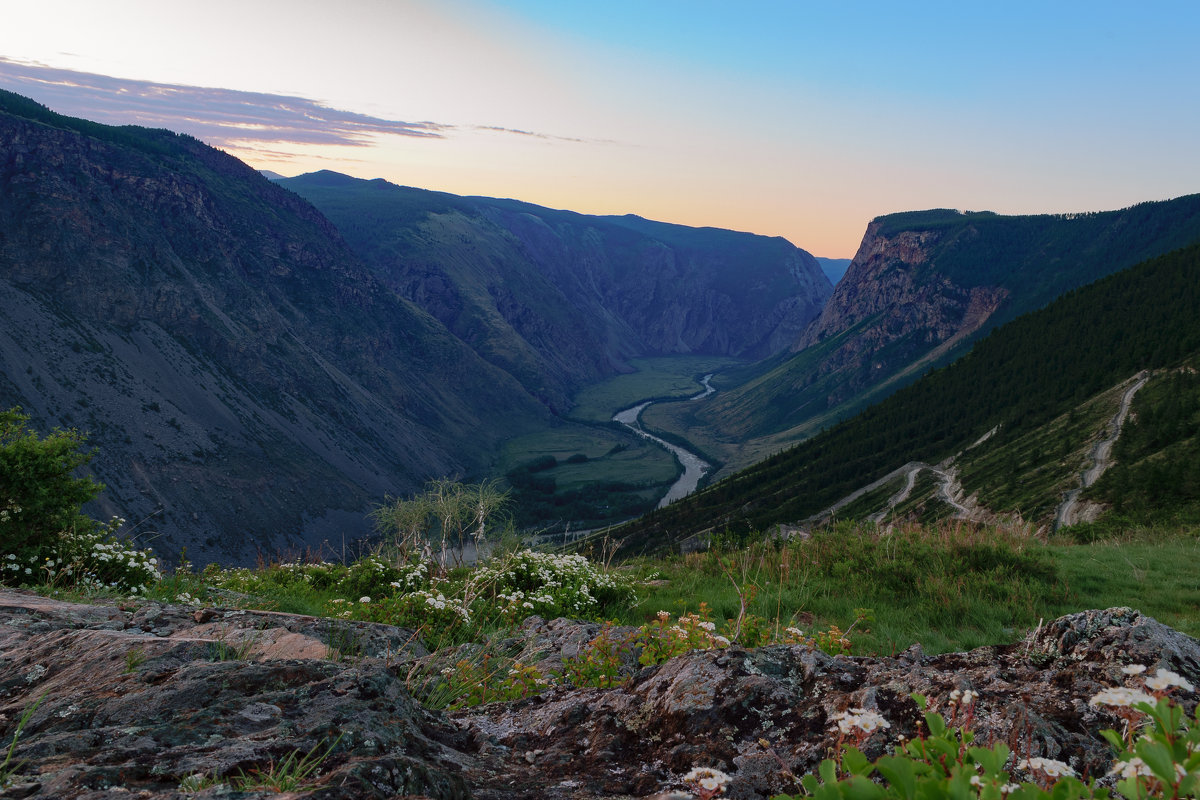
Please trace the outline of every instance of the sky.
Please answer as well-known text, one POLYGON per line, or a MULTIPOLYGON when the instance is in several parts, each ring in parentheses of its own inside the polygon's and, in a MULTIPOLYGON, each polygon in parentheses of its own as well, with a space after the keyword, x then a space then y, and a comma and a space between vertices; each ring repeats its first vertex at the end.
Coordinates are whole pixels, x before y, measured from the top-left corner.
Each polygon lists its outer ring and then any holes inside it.
POLYGON ((255 166, 289 176, 322 169, 459 194, 505 197, 592 214, 635 214, 664 221, 782 236, 817 256, 851 258, 870 219, 885 213, 939 207, 1017 214, 1106 210, 1200 191, 1200 3, 1036 0, 879 3, 848 0, 337 0, 104 0, 0 0, 0 87, 28 96, 61 113, 113 124, 138 124, 191 134, 255 166))

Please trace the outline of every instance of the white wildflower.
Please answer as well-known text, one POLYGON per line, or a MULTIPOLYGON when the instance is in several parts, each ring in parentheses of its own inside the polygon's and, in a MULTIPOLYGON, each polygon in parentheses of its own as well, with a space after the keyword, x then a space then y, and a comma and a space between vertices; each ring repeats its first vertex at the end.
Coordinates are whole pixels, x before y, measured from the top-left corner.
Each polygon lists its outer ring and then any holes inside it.
POLYGON ((1193 684, 1175 672, 1160 668, 1155 675, 1145 680, 1145 686, 1153 691, 1164 691, 1171 687, 1178 687, 1192 693, 1195 689, 1193 684))
POLYGON ((691 770, 683 777, 683 781, 697 784, 709 792, 721 790, 730 781, 730 777, 722 771, 706 767, 696 767, 691 770))
POLYGON ((890 723, 877 712, 860 708, 852 708, 848 711, 840 712, 831 717, 837 723, 839 730, 842 734, 850 734, 854 728, 869 734, 880 728, 890 728, 890 723))
POLYGON ((1017 769, 1024 769, 1034 772, 1040 772, 1048 777, 1076 776, 1075 771, 1066 763, 1053 759, 1037 757, 1022 759, 1017 763, 1017 769))
POLYGON ((359 598, 359 604, 369 604, 371 601, 371 597, 367 596, 363 596, 359 598))
POLYGON ((1122 667, 1122 672, 1126 675, 1132 676, 1141 674, 1146 671, 1147 667, 1141 664, 1132 664, 1122 667))
POLYGON ((1145 692, 1125 687, 1105 688, 1089 699, 1089 705, 1096 706, 1101 705, 1115 707, 1130 707, 1138 703, 1154 703, 1154 698, 1145 692))

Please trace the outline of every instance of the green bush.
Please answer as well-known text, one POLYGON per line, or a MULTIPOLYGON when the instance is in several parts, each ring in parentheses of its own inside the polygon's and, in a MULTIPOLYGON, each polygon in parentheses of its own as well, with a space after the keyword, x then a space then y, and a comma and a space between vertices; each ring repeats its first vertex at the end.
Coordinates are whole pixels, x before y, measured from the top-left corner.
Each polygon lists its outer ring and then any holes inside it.
POLYGON ((85 436, 74 430, 55 430, 42 439, 28 425, 29 417, 16 408, 0 412, 0 553, 14 555, 23 561, 43 553, 69 532, 85 533, 94 530, 95 522, 79 513, 81 505, 93 499, 104 488, 89 477, 75 477, 75 471, 89 462, 92 454, 84 450, 85 436))
POLYGON ((505 615, 515 620, 536 614, 549 618, 560 616, 595 618, 605 607, 630 604, 635 601, 633 589, 629 583, 579 555, 541 553, 530 550, 522 550, 480 568, 476 577, 477 584, 490 588, 492 602, 504 611, 505 615))

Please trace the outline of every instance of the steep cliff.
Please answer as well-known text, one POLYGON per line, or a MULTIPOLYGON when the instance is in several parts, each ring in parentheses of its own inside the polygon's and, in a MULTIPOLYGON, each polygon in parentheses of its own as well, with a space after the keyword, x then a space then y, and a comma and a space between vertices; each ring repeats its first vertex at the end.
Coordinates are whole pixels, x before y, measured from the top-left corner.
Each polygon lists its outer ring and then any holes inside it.
POLYGON ((1200 240, 1200 194, 1169 201, 1141 204, 1119 211, 1074 215, 1003 216, 990 213, 937 210, 889 215, 870 222, 858 252, 821 313, 793 343, 791 356, 768 361, 741 386, 733 387, 693 414, 692 424, 708 428, 712 437, 738 443, 726 452, 729 468, 745 465, 784 444, 803 438, 908 384, 930 368, 960 356, 983 332, 1043 306, 1066 292, 1141 261, 1200 240))
POLYGON ((623 370, 629 357, 686 353, 724 354, 755 358, 783 351, 816 315, 833 290, 813 257, 784 240, 716 229, 698 229, 635 218, 587 216, 508 200, 448 195, 322 172, 278 181, 313 202, 333 222, 384 283, 425 309, 491 362, 513 374, 532 393, 560 411, 579 387, 623 370))
POLYGON ((89 432, 98 453, 92 469, 108 487, 98 512, 124 515, 164 555, 186 546, 194 559, 251 560, 257 552, 330 540, 335 548, 366 531, 362 510, 385 495, 415 489, 431 476, 477 473, 498 441, 549 416, 510 376, 481 359, 435 320, 381 285, 317 210, 234 159, 185 136, 136 128, 112 128, 56 115, 14 94, 0 94, 0 405, 22 405, 40 427, 76 426, 89 432))

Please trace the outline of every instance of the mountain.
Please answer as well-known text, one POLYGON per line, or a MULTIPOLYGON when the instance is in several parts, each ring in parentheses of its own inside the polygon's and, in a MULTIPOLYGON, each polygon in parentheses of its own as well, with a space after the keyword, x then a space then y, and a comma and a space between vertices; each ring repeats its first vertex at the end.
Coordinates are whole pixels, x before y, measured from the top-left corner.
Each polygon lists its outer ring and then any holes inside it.
POLYGON ((110 127, 62 116, 18 95, 0 91, 0 405, 21 405, 39 427, 74 426, 88 432, 97 453, 91 469, 108 487, 94 513, 124 515, 162 555, 176 555, 185 545, 192 560, 246 561, 284 547, 341 545, 366 531, 362 511, 388 494, 406 494, 434 476, 482 475, 503 438, 549 424, 550 416, 509 374, 485 361, 432 317, 383 284, 314 207, 235 159, 186 136, 134 127, 110 127))
POLYGON ((831 284, 835 286, 841 279, 849 267, 852 259, 836 258, 831 258, 815 257, 818 263, 831 284))
POLYGON ((277 181, 320 208, 385 285, 425 309, 488 361, 515 376, 527 390, 559 413, 570 408, 570 398, 583 386, 625 370, 630 357, 691 353, 760 357, 786 350, 818 313, 833 290, 813 257, 782 239, 710 228, 694 228, 651 221, 634 216, 600 217, 553 210, 512 200, 459 196, 399 186, 381 180, 367 181, 325 171, 277 181))
POLYGON ((621 529, 629 549, 655 547, 709 530, 762 531, 774 525, 795 525, 819 517, 858 491, 874 492, 876 503, 862 502, 841 514, 871 515, 899 492, 913 466, 929 467, 925 479, 951 486, 944 473, 961 470, 961 489, 944 493, 943 516, 968 496, 995 512, 1017 513, 1052 525, 1063 492, 1078 485, 1079 474, 1095 462, 1098 442, 1112 438, 1113 415, 1140 373, 1149 380, 1142 393, 1130 398, 1133 433, 1126 448, 1119 439, 1113 450, 1118 466, 1084 493, 1087 498, 1142 518, 1180 513, 1200 519, 1200 492, 1195 465, 1200 463, 1200 386, 1194 377, 1200 362, 1200 244, 1195 244, 1101 279, 994 330, 961 359, 931 373, 861 413, 797 445, 621 529))
POLYGON ((665 430, 688 431, 727 462, 722 476, 810 435, 906 385, 933 366, 952 362, 986 331, 1040 307, 1068 291, 1116 271, 1200 239, 1200 194, 1168 201, 1144 203, 1119 211, 1065 215, 1005 216, 984 212, 937 210, 890 215, 871 221, 855 258, 819 316, 792 345, 792 352, 715 382, 724 391, 707 404, 671 413, 667 407, 656 409, 650 423, 665 430))

